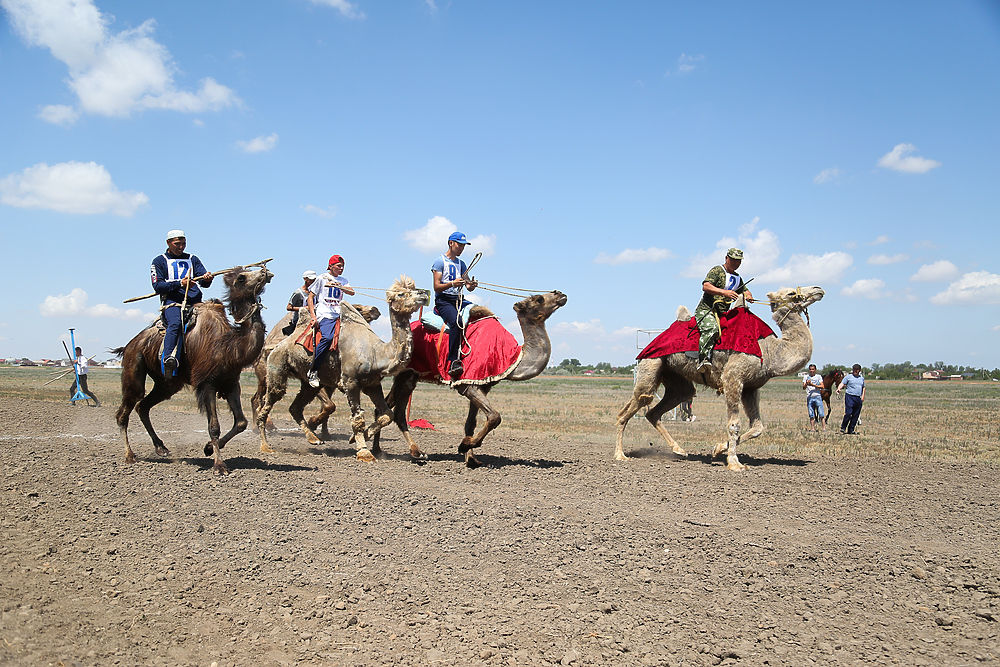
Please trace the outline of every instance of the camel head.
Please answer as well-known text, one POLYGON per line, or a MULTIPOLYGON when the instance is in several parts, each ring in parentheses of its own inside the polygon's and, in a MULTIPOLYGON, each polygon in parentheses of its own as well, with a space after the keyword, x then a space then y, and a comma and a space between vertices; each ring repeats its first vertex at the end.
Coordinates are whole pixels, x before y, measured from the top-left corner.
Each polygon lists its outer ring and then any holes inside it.
POLYGON ((772 302, 771 306, 772 312, 776 313, 783 308, 789 312, 797 312, 804 311, 812 304, 822 299, 825 293, 823 289, 817 286, 785 288, 767 294, 768 299, 772 302))
POLYGON ((539 295, 533 295, 515 303, 513 307, 519 318, 524 318, 531 322, 540 323, 546 320, 553 312, 567 303, 567 296, 558 290, 539 295))
POLYGON ((378 319, 381 314, 377 306, 372 305, 352 304, 354 307, 368 323, 378 319))
POLYGON ((399 277, 386 292, 386 299, 391 310, 409 316, 420 308, 430 303, 429 291, 417 289, 413 279, 404 275, 399 277))
POLYGON ((225 301, 229 303, 247 301, 256 301, 263 292, 267 284, 275 275, 265 268, 255 269, 245 269, 241 267, 236 267, 224 274, 223 279, 226 286, 227 294, 225 301))

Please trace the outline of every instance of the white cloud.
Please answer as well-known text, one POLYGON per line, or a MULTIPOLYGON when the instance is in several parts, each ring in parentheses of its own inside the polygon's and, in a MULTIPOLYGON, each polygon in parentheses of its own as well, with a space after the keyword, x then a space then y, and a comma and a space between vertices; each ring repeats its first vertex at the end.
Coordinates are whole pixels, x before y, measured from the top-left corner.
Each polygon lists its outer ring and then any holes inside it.
POLYGON ((88 306, 88 295, 82 288, 74 288, 70 293, 54 296, 46 296, 39 308, 41 315, 47 317, 56 317, 74 315, 81 315, 99 318, 105 318, 127 320, 135 320, 148 322, 157 317, 157 313, 146 313, 137 308, 124 309, 104 304, 88 306))
POLYGON ((891 240, 889 236, 883 234, 875 238, 869 245, 878 245, 887 243, 891 240))
POLYGON ((841 293, 846 296, 873 299, 883 298, 886 294, 884 281, 877 279, 861 279, 856 281, 850 286, 844 288, 841 293))
POLYGON ((876 254, 868 258, 868 263, 874 265, 889 265, 902 262, 908 259, 908 255, 902 254, 889 255, 883 254, 876 254))
POLYGON ((823 170, 816 175, 813 180, 815 184, 822 184, 834 181, 838 179, 842 173, 840 169, 835 167, 831 167, 823 170))
POLYGON ((330 7, 336 10, 346 18, 359 20, 365 18, 365 14, 359 10, 357 6, 347 0, 309 0, 314 4, 330 7))
MULTIPOLYGON (((405 231, 403 235, 404 240, 412 247, 424 252, 433 253, 444 253, 448 247, 448 237, 459 229, 451 221, 442 216, 434 216, 421 228, 405 231)), ((469 238, 469 248, 473 252, 482 252, 484 256, 491 256, 494 252, 496 241, 496 235, 477 235, 469 238)))
POLYGON ((939 260, 932 263, 922 265, 915 274, 910 277, 910 280, 916 282, 936 282, 950 280, 957 276, 959 272, 958 268, 951 262, 947 260, 939 260))
MULTIPOLYGON (((126 117, 134 112, 149 109, 163 109, 187 112, 217 110, 240 103, 234 91, 210 78, 203 78, 196 93, 179 89, 174 79, 177 68, 168 50, 152 38, 156 22, 148 19, 138 27, 113 34, 108 29, 114 18, 102 15, 91 0, 0 0, 17 32, 27 44, 48 48, 53 56, 69 68, 69 88, 76 94, 81 111, 105 116, 126 117)), ((71 114, 53 105, 42 110, 42 118, 50 122, 70 122, 71 114)))
POLYGON ((601 319, 594 319, 585 322, 577 321, 565 322, 560 322, 556 324, 551 328, 554 333, 561 334, 595 336, 604 336, 606 332, 600 320, 601 319))
POLYGON ((997 325, 991 328, 993 329, 991 330, 996 331, 1000 331, 1000 325, 997 325))
POLYGON ((337 213, 337 209, 333 206, 329 206, 325 208, 319 207, 311 204, 307 204, 299 207, 306 212, 324 218, 333 218, 337 213))
POLYGON ((47 122, 57 125, 68 126, 73 124, 79 118, 79 113, 72 107, 64 105, 47 105, 40 110, 38 117, 47 122))
POLYGON ((634 337, 641 327, 629 326, 625 326, 611 332, 611 337, 626 338, 626 337, 630 338, 634 337))
POLYGON ((611 257, 602 251, 594 260, 594 263, 614 265, 645 262, 656 262, 673 257, 673 253, 669 250, 660 248, 651 247, 644 249, 626 249, 611 257))
POLYGON ((240 140, 236 142, 238 147, 245 152, 250 154, 270 151, 276 147, 279 138, 277 133, 273 133, 267 136, 259 136, 247 141, 240 140))
POLYGON ((109 213, 129 218, 139 208, 147 204, 150 198, 142 192, 120 191, 113 182, 110 175, 104 167, 93 162, 65 162, 50 166, 44 163, 39 163, 20 172, 0 179, 0 202, 13 207, 47 209, 65 213, 84 214, 109 213))
POLYGON ((927 158, 911 155, 916 149, 914 145, 906 143, 896 145, 891 151, 880 158, 877 165, 887 169, 908 173, 925 173, 937 167, 942 166, 940 162, 927 158))
POLYGON ((738 247, 744 250, 744 259, 739 272, 748 276, 761 274, 775 266, 781 251, 777 236, 774 232, 767 229, 756 230, 760 218, 755 216, 751 221, 740 227, 738 238, 724 237, 716 243, 716 249, 709 253, 694 256, 682 274, 686 277, 703 278, 708 270, 713 266, 722 263, 729 247, 738 247))
POLYGON ((853 259, 849 254, 838 251, 834 251, 822 255, 800 254, 792 255, 784 266, 776 267, 768 271, 758 274, 759 281, 784 286, 809 285, 821 285, 832 282, 839 282, 845 272, 853 263, 853 259))
POLYGON ((677 71, 682 74, 686 74, 692 72, 700 63, 704 61, 705 56, 701 54, 693 55, 683 53, 678 57, 677 71))
POLYGON ((1000 275, 994 274, 984 271, 980 271, 965 274, 948 286, 946 290, 932 297, 929 301, 938 305, 958 305, 962 304, 985 305, 991 305, 1000 304, 1000 275))

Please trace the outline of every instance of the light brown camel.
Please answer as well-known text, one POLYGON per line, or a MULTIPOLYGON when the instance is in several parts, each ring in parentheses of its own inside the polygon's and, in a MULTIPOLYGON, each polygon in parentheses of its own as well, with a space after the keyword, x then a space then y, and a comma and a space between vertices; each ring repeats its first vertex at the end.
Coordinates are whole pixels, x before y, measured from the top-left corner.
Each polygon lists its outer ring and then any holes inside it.
MULTIPOLYGON (((256 431, 256 419, 266 388, 266 365, 267 357, 280 342, 290 335, 296 340, 310 323, 308 309, 303 307, 297 310, 299 317, 295 330, 290 334, 285 334, 283 330, 290 324, 295 312, 288 311, 284 317, 277 323, 267 335, 261 352, 252 367, 257 379, 257 389, 251 400, 253 413, 252 428, 256 431)), ((335 411, 336 407, 332 399, 332 389, 321 386, 317 396, 321 404, 320 410, 305 421, 313 432, 319 425, 322 429, 323 438, 329 438, 328 419, 335 411)), ((365 320, 369 323, 379 318, 381 314, 377 306, 371 305, 351 304, 365 320)), ((269 417, 265 425, 270 431, 275 428, 273 423, 269 417)), ((319 439, 311 444, 317 444, 319 439)))
MULTIPOLYGON (((760 340, 762 359, 745 353, 716 350, 712 354, 713 368, 701 372, 696 371, 697 361, 682 352, 663 357, 640 360, 637 365, 637 373, 633 395, 618 413, 618 429, 615 456, 616 460, 627 460, 623 448, 623 436, 628 421, 642 407, 652 403, 657 386, 663 385, 664 397, 646 412, 646 417, 677 455, 687 454, 670 435, 660 420, 662 415, 683 401, 692 399, 695 393, 694 382, 717 389, 725 396, 728 416, 728 440, 716 446, 713 456, 727 453, 727 467, 731 470, 743 470, 746 466, 739 461, 736 450, 739 443, 759 436, 765 429, 760 417, 759 390, 770 378, 798 371, 811 358, 813 343, 811 332, 801 316, 810 305, 820 300, 825 294, 819 286, 793 288, 784 288, 768 294, 773 318, 781 330, 781 338, 770 337, 760 340), (750 423, 747 432, 741 436, 739 412, 741 402, 750 423)), ((690 319, 690 313, 684 307, 677 319, 690 319)))
POLYGON ((164 378, 160 368, 160 350, 164 331, 154 324, 141 331, 125 346, 111 351, 122 357, 122 402, 115 416, 124 442, 126 462, 135 463, 135 456, 130 446, 127 431, 130 414, 135 408, 153 443, 157 454, 164 457, 170 452, 152 428, 148 413, 152 407, 174 395, 185 385, 193 386, 200 410, 207 415, 211 441, 205 446, 205 455, 214 455, 213 469, 220 474, 229 473, 220 455, 221 448, 233 437, 244 430, 248 424, 241 407, 239 379, 241 371, 258 356, 265 338, 265 326, 260 314, 259 296, 274 275, 266 269, 245 270, 238 266, 224 275, 227 294, 225 300, 234 323, 227 318, 223 302, 212 300, 194 306, 196 321, 184 337, 183 356, 175 377, 164 378), (221 440, 216 398, 225 397, 234 418, 233 427, 221 440), (152 378, 154 384, 149 393, 145 393, 145 376, 152 378))
MULTIPOLYGON (((398 373, 406 367, 412 352, 412 332, 409 325, 412 314, 430 301, 427 291, 417 289, 412 278, 403 275, 386 291, 392 334, 390 342, 382 342, 361 315, 348 304, 342 305, 340 338, 336 352, 331 352, 318 370, 321 386, 331 389, 339 384, 347 396, 351 410, 353 438, 358 447, 357 459, 370 462, 376 458, 366 443, 392 419, 381 388, 381 378, 398 373), (370 397, 375 407, 375 422, 366 429, 360 399, 361 391, 370 397)), ((301 388, 288 410, 312 443, 319 442, 302 415, 302 410, 318 393, 320 389, 309 386, 306 377, 312 356, 300 345, 296 345, 294 333, 274 347, 266 362, 267 380, 266 390, 257 415, 257 423, 261 438, 261 452, 272 452, 263 426, 274 403, 285 394, 289 377, 297 377, 301 388)), ((424 457, 420 449, 410 448, 411 457, 424 457)))
MULTIPOLYGON (((513 369, 503 380, 522 381, 534 378, 546 369, 551 354, 551 345, 545 326, 546 320, 559 308, 567 303, 567 296, 557 290, 539 295, 533 295, 513 304, 522 332, 523 343, 521 358, 513 369)), ((471 451, 480 446, 485 437, 501 423, 501 414, 487 401, 487 394, 500 380, 491 383, 478 385, 455 383, 456 391, 465 397, 470 403, 464 430, 465 435, 458 449, 464 455, 466 465, 473 468, 481 464, 471 451), (475 432, 478 413, 481 409, 487 420, 478 433, 475 432)), ((410 396, 419 381, 445 384, 439 376, 422 377, 411 368, 397 375, 390 390, 389 402, 393 407, 393 420, 409 444, 411 451, 418 448, 409 433, 406 418, 406 409, 410 396)))

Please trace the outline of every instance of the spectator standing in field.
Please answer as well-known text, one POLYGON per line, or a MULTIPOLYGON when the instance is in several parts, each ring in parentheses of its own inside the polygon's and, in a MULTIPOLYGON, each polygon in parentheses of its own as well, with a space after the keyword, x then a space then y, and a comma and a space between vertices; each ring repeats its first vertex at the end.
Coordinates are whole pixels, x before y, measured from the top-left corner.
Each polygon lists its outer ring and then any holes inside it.
POLYGON ((349 284, 347 278, 342 275, 345 267, 345 260, 339 255, 335 254, 330 257, 327 272, 317 278, 310 287, 307 303, 313 327, 321 332, 321 341, 316 345, 312 363, 307 375, 307 380, 312 388, 320 387, 318 369, 333 342, 341 311, 340 305, 344 294, 354 295, 355 291, 349 284))
POLYGON ((453 380, 460 379, 464 369, 459 356, 462 333, 458 324, 458 311, 462 288, 474 290, 478 283, 466 278, 467 266, 459 257, 469 243, 465 234, 460 232, 455 232, 448 237, 448 251, 436 260, 431 266, 435 296, 435 311, 444 321, 448 327, 449 344, 447 360, 449 374, 453 380))
POLYGON ((747 302, 752 301, 752 295, 737 271, 743 260, 743 250, 731 247, 727 252, 724 264, 711 267, 702 284, 703 294, 694 314, 700 334, 698 363, 697 370, 701 371, 711 368, 712 350, 721 333, 719 315, 727 311, 731 302, 737 299, 740 294, 745 293, 747 302))
POLYGON ((96 396, 89 390, 88 383, 89 360, 83 356, 82 347, 75 347, 76 360, 75 362, 76 374, 70 390, 70 397, 76 396, 77 384, 77 376, 79 379, 79 387, 82 392, 96 403, 94 407, 100 407, 100 402, 96 396))
POLYGON ((860 374, 861 366, 854 363, 851 374, 845 376, 836 392, 838 396, 843 388, 845 392, 845 413, 840 430, 841 434, 855 434, 855 429, 859 419, 865 394, 865 378, 860 374))
POLYGON ((310 287, 317 278, 316 271, 308 270, 302 274, 303 281, 303 285, 293 292, 285 309, 293 313, 290 323, 282 329, 282 333, 287 336, 291 334, 296 328, 299 318, 299 309, 305 306, 308 296, 310 287))
POLYGON ((175 376, 182 352, 182 319, 181 306, 186 303, 189 307, 202 301, 201 287, 210 287, 214 275, 207 271, 197 256, 186 253, 186 237, 184 231, 176 229, 167 233, 167 250, 153 259, 151 265, 151 280, 154 291, 161 297, 161 317, 166 327, 161 358, 161 370, 165 376, 175 376))
POLYGON ((816 431, 825 430, 824 411, 822 399, 822 390, 824 385, 822 376, 818 372, 815 364, 810 364, 808 368, 808 373, 803 382, 803 387, 807 392, 806 400, 810 426, 810 430, 816 431))

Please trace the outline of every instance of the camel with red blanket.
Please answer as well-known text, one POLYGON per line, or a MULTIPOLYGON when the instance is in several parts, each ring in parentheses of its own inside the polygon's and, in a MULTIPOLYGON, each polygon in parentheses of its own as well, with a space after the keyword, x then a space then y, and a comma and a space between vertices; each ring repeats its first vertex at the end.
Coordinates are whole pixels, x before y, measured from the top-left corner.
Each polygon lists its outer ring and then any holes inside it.
POLYGON ((480 464, 471 451, 480 446, 485 437, 501 423, 501 415, 487 400, 488 392, 501 381, 522 381, 536 377, 546 368, 551 354, 551 344, 544 325, 552 313, 567 303, 566 295, 556 290, 543 294, 529 296, 513 305, 521 327, 524 344, 519 347, 511 334, 492 315, 468 322, 463 351, 469 353, 463 358, 464 370, 461 379, 448 383, 446 369, 447 335, 426 331, 421 323, 413 322, 414 351, 408 368, 394 378, 388 401, 393 408, 393 419, 412 450, 418 448, 409 433, 406 415, 407 402, 419 381, 450 385, 470 402, 465 428, 465 436, 458 449, 468 467, 476 467, 480 464), (481 409, 487 420, 480 430, 476 432, 477 416, 481 409))
POLYGON ((782 289, 768 294, 773 318, 783 334, 780 339, 760 320, 737 301, 730 313, 722 318, 723 333, 712 355, 712 367, 700 373, 697 369, 697 358, 686 353, 697 350, 698 328, 683 305, 678 313, 678 321, 640 353, 633 395, 619 412, 615 459, 628 459, 623 450, 623 435, 628 422, 639 409, 652 403, 657 387, 663 385, 664 397, 646 412, 646 418, 678 456, 687 454, 660 423, 661 416, 681 402, 695 396, 694 382, 716 389, 725 396, 728 416, 727 441, 716 446, 712 456, 727 454, 727 467, 731 470, 746 469, 735 453, 739 444, 760 435, 764 428, 760 417, 759 390, 770 378, 798 371, 812 357, 813 339, 802 313, 808 318, 807 308, 825 295, 819 286, 782 289), (749 422, 748 431, 741 431, 739 408, 741 402, 749 422))

